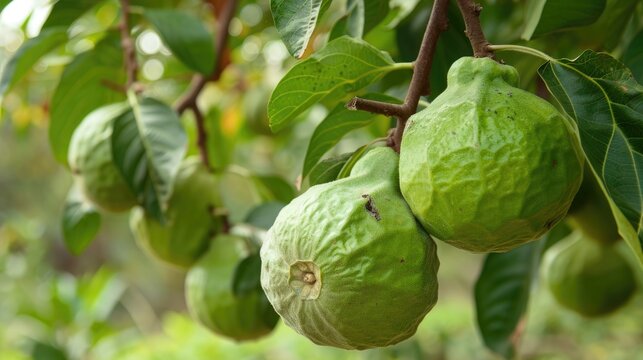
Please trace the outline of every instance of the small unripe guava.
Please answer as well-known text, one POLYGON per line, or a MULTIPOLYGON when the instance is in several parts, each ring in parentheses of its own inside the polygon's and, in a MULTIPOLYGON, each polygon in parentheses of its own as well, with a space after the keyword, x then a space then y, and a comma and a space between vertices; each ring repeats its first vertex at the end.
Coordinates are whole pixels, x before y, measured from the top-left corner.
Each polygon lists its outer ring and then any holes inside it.
POLYGON ((105 210, 116 212, 128 210, 137 203, 137 199, 113 161, 112 154, 112 137, 114 119, 129 110, 128 105, 119 103, 99 108, 88 115, 75 130, 70 141, 68 157, 69 166, 86 198, 99 207, 105 210))
POLYGON ((268 301, 260 288, 238 295, 233 292, 233 282, 235 270, 240 262, 249 254, 247 245, 244 239, 234 235, 220 235, 215 238, 209 250, 189 271, 186 278, 186 299, 188 308, 193 317, 215 333, 239 341, 257 339, 270 333, 277 323, 279 318, 268 301))
POLYGON ((438 286, 436 274, 439 266, 435 244, 419 225, 399 192, 398 179, 398 156, 391 148, 375 148, 356 163, 349 177, 312 187, 281 210, 261 249, 262 267, 261 282, 268 298, 285 323, 317 344, 349 349, 364 349, 395 344, 413 335, 421 321, 436 303, 438 286))
POLYGON ((137 208, 132 211, 130 219, 130 226, 138 244, 151 254, 168 263, 182 267, 190 267, 200 256, 206 252, 213 238, 220 230, 222 226, 222 220, 214 215, 214 210, 222 204, 219 198, 217 182, 213 174, 208 171, 197 157, 184 160, 177 174, 165 216, 165 223, 161 223, 154 218, 144 213, 143 209, 137 208))
POLYGON ((426 108, 410 118, 402 139, 400 159, 400 184, 402 193, 413 212, 430 234, 456 247, 475 252, 503 252, 540 237, 563 219, 581 182, 583 157, 575 134, 567 119, 546 101, 516 87, 519 75, 513 67, 500 64, 491 59, 464 57, 455 62, 448 72, 448 88, 426 108))

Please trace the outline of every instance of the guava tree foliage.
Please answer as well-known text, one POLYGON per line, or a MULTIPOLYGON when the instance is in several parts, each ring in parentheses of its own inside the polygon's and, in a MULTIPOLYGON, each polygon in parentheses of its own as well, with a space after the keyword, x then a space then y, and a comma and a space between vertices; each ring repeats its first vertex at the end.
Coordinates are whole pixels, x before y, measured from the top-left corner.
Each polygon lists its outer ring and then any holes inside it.
MULTIPOLYGON (((633 278, 621 255, 611 249, 622 238, 638 262, 643 265, 643 85, 643 10, 639 0, 528 0, 525 5, 506 0, 488 1, 483 7, 469 0, 344 0, 161 0, 58 0, 37 36, 26 40, 7 63, 0 77, 0 99, 15 91, 41 59, 54 53, 68 57, 49 102, 49 140, 54 157, 77 179, 63 210, 62 225, 65 241, 71 253, 82 254, 98 233, 104 212, 131 211, 132 230, 140 245, 162 260, 188 270, 188 301, 191 314, 216 333, 243 341, 268 334, 277 321, 273 306, 288 324, 318 343, 348 348, 364 348, 390 344, 414 334, 402 314, 393 322, 382 312, 373 333, 356 344, 348 340, 327 339, 328 334, 281 297, 288 285, 288 296, 316 297, 322 285, 313 276, 318 265, 307 259, 269 270, 289 281, 269 283, 270 272, 262 269, 256 234, 270 229, 285 203, 302 203, 317 194, 321 200, 332 199, 334 191, 319 190, 387 183, 382 192, 400 201, 395 207, 378 209, 370 194, 361 194, 359 205, 377 222, 396 208, 411 220, 403 229, 433 244, 428 235, 447 238, 423 218, 416 224, 403 198, 405 173, 398 176, 397 153, 372 149, 383 144, 405 157, 405 130, 414 126, 413 115, 443 103, 449 69, 462 57, 482 59, 514 66, 521 77, 503 74, 512 86, 532 92, 554 104, 552 117, 569 126, 580 160, 556 214, 543 214, 548 230, 523 235, 524 245, 468 249, 487 254, 474 290, 479 331, 487 347, 507 358, 515 356, 530 295, 542 258, 551 257, 552 268, 567 268, 572 241, 596 241, 599 250, 584 250, 599 268, 605 252, 623 275, 606 274, 601 280, 633 278), (239 168, 234 159, 236 125, 229 120, 237 110, 239 99, 226 99, 227 93, 243 93, 247 131, 278 138, 320 107, 328 110, 310 134, 297 183, 273 174, 239 168), (240 61, 239 49, 261 31, 277 33, 290 55, 285 74, 273 83, 253 81, 253 67, 240 61), (150 58, 135 42, 147 31, 156 32, 170 54, 163 77, 152 80, 141 76, 141 61, 150 58), (348 132, 366 128, 372 138, 350 152, 336 155, 338 146, 348 132), (267 14, 263 21, 241 28, 233 22, 243 5, 254 4, 267 14), (116 9, 116 14, 79 30, 75 25, 103 9, 116 9), (584 161, 584 180, 565 220, 561 222, 580 183, 584 161), (368 341, 384 332, 389 337, 374 345, 368 341), (239 326, 238 318, 253 315, 253 321, 239 326), (207 93, 212 83, 224 90, 207 93), (385 173, 392 179, 377 181, 385 173)), ((605 315, 623 304, 606 297, 604 307, 587 308, 577 293, 591 293, 591 285, 575 281, 583 276, 552 276, 547 281, 560 303, 587 316, 605 315), (559 290, 577 286, 579 291, 571 295, 559 290)), ((304 226, 326 228, 347 218, 326 218, 315 224, 306 223, 320 211, 305 216, 289 207, 273 231, 297 244, 290 227, 304 226)), ((417 291, 429 294, 418 307, 418 323, 435 303, 437 259, 430 245, 432 273, 410 278, 417 291)), ((320 323, 331 324, 322 312, 335 309, 351 316, 360 309, 339 309, 344 302, 334 298, 315 313, 320 323)), ((538 197, 569 179, 544 179, 538 197)), ((424 264, 408 243, 409 256, 400 258, 407 266, 424 264)), ((628 300, 635 287, 630 282, 616 290, 620 299, 628 300)), ((365 222, 361 229, 366 244, 377 227, 365 222)), ((374 274, 393 274, 378 262, 374 274)), ((346 324, 335 324, 332 329, 342 336, 346 324)), ((490 222, 508 215, 487 213, 490 222)), ((346 272, 360 277, 362 268, 346 272)), ((414 217, 422 217, 411 203, 414 217)), ((365 333, 348 329, 356 337, 365 333)), ((0 10, 10 2, 0 0, 0 10)), ((306 228, 296 234, 311 235, 306 228)), ((386 257, 388 247, 379 250, 386 257)))

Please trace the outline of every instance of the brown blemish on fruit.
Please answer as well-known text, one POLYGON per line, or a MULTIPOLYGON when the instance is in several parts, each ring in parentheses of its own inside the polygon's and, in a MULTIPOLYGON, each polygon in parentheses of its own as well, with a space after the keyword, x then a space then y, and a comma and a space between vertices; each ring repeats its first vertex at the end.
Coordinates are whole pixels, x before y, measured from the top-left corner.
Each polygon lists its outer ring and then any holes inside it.
POLYGON ((381 217, 377 208, 376 207, 372 198, 369 194, 363 194, 362 197, 363 198, 367 199, 365 206, 366 211, 378 221, 380 221, 381 217))

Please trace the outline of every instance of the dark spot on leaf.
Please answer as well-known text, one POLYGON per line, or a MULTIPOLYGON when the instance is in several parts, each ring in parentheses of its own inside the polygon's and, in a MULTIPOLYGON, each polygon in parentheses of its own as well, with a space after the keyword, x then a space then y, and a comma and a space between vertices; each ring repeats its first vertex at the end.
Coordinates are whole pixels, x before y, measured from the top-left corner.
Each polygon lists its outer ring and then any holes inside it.
POLYGON ((365 206, 366 211, 378 221, 380 221, 381 217, 377 208, 376 207, 372 198, 369 194, 363 194, 362 197, 363 198, 367 199, 365 206))
POLYGON ((405 261, 404 257, 403 259, 402 257, 400 260, 400 263, 404 263, 405 261))

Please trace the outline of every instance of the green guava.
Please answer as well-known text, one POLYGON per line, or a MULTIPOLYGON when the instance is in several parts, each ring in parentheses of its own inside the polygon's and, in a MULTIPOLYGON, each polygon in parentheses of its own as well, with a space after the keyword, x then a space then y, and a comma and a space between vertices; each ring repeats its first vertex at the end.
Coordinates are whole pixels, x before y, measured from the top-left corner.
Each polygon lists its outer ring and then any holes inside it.
POLYGON ((99 207, 105 210, 116 212, 128 210, 137 203, 136 197, 127 184, 112 159, 111 139, 114 120, 128 110, 128 105, 120 103, 99 108, 88 115, 75 130, 70 141, 68 157, 69 166, 86 198, 99 207))
POLYGON ((400 169, 401 192, 415 215, 430 234, 456 247, 474 252, 504 252, 541 236, 563 219, 581 183, 583 158, 575 133, 568 122, 551 104, 532 94, 517 88, 518 74, 513 67, 500 64, 491 59, 466 57, 455 61, 448 73, 448 88, 425 109, 410 118, 401 142, 400 169))
POLYGON ((214 215, 214 209, 220 206, 217 180, 205 167, 197 157, 184 160, 177 174, 166 213, 166 223, 161 223, 147 214, 140 208, 133 209, 130 219, 130 227, 138 244, 149 253, 162 260, 171 264, 182 267, 189 267, 202 255, 206 252, 214 236, 221 230, 222 220, 214 215))
POLYGON ((438 287, 437 274, 439 263, 436 253, 436 245, 417 223, 399 191, 398 180, 398 156, 391 148, 375 148, 356 163, 349 177, 312 187, 281 210, 261 249, 262 266, 261 283, 268 298, 285 323, 317 344, 349 349, 364 349, 395 344, 413 335, 421 321, 436 303, 438 287))
POLYGON ((558 302, 565 307, 587 317, 596 317, 606 315, 624 306, 634 293, 637 287, 634 273, 631 267, 622 254, 617 246, 603 244, 589 239, 580 231, 576 231, 550 248, 545 259, 546 279, 549 289, 558 302))
POLYGON ((587 238, 596 241, 607 244, 613 243, 621 239, 616 222, 611 210, 608 200, 590 169, 586 167, 585 174, 582 184, 572 204, 568 213, 568 223, 574 228, 583 232, 587 238))
POLYGON ((233 291, 233 278, 236 267, 249 254, 245 240, 237 236, 229 235, 219 235, 214 240, 209 250, 189 271, 186 278, 186 299, 188 308, 193 317, 215 333, 239 341, 257 339, 270 333, 277 323, 279 318, 259 287, 242 295, 236 295, 233 291))

